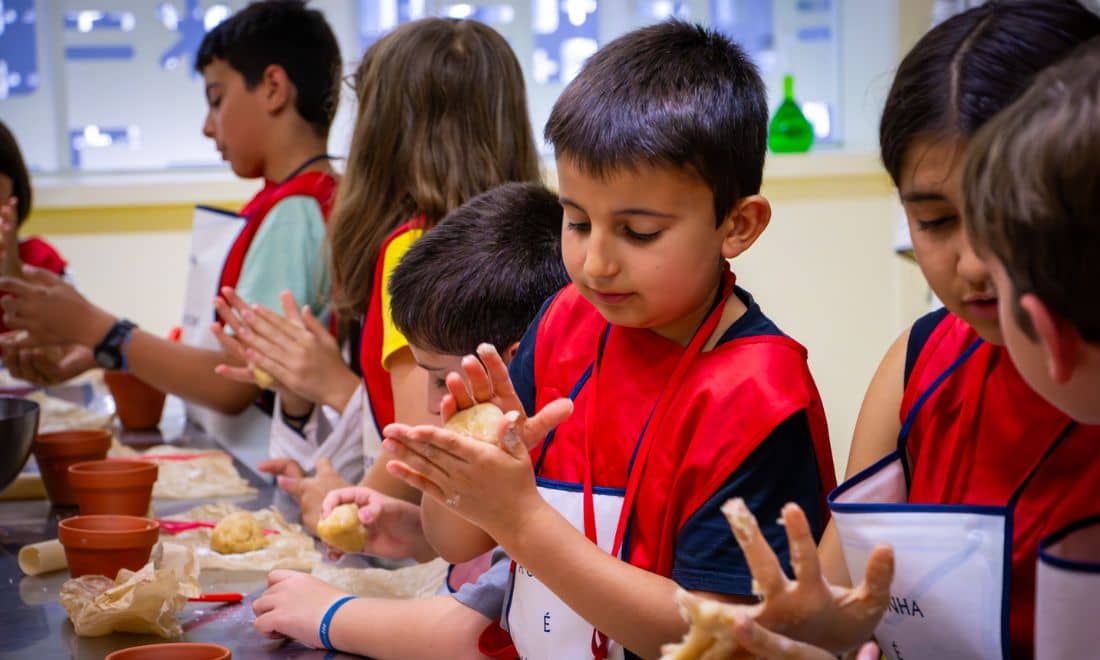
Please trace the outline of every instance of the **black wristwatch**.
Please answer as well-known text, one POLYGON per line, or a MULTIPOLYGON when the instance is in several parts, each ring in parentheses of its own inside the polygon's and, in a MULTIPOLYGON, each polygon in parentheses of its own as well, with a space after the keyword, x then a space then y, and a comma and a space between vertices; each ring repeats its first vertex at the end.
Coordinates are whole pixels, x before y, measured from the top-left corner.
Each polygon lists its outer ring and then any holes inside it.
POLYGON ((125 368, 125 359, 122 352, 122 348, 129 338, 133 329, 137 327, 133 322, 125 319, 120 319, 115 322, 102 341, 94 347, 93 352, 96 363, 105 369, 112 370, 125 368))

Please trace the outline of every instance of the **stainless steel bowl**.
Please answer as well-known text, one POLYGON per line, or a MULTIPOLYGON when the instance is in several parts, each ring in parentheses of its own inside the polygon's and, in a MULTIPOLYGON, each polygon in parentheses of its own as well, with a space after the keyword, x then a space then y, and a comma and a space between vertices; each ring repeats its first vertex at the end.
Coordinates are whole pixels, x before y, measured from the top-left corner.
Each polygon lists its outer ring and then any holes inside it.
POLYGON ((37 433, 39 418, 39 406, 36 402, 16 397, 0 396, 0 490, 6 488, 18 475, 29 457, 33 441, 37 433))

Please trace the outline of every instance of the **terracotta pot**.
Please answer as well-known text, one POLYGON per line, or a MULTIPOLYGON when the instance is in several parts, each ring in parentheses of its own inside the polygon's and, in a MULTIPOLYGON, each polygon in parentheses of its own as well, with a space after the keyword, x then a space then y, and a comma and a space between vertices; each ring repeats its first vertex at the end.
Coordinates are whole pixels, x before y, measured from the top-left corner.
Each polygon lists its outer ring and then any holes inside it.
POLYGON ((36 436, 32 448, 49 498, 55 505, 72 506, 77 504, 76 497, 68 482, 68 467, 76 463, 104 459, 111 444, 112 435, 110 431, 103 429, 84 429, 40 434, 36 436))
POLYGON ((59 541, 64 548, 72 578, 84 575, 102 575, 114 579, 121 568, 137 571, 148 562, 152 548, 159 536, 159 525, 153 520, 134 516, 114 515, 75 516, 61 521, 58 526, 59 541))
POLYGON ((148 511, 153 486, 158 474, 158 465, 152 462, 138 460, 106 459, 74 464, 68 468, 69 483, 76 495, 81 515, 110 514, 145 516, 148 511))
POLYGON ((223 646, 207 643, 176 642, 132 647, 114 652, 106 656, 106 660, 230 660, 232 656, 230 650, 223 646))
POLYGON ((123 426, 128 429, 135 430, 152 429, 158 426, 161 418, 165 401, 165 393, 149 385, 130 373, 119 371, 106 371, 103 376, 114 399, 118 416, 123 426))

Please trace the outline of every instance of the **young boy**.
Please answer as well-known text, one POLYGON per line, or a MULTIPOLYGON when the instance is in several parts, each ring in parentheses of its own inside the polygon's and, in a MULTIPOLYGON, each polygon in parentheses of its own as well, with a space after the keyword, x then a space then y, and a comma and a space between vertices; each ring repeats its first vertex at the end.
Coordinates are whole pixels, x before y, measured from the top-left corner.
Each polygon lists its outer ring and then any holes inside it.
MULTIPOLYGON (((1100 238, 1100 126, 1095 122, 1100 111, 1100 41, 1093 40, 1038 77, 1026 93, 975 136, 964 177, 966 227, 974 248, 985 259, 998 294, 998 313, 1006 347, 1021 375, 1036 392, 1081 424, 1100 424, 1100 238)), ((1091 514, 1047 536, 1040 544, 1036 578, 1035 656, 1041 658, 1074 658, 1096 656, 1095 603, 1100 590, 1100 504, 1096 504, 1091 514)))
MULTIPOLYGON (((336 182, 325 156, 328 131, 336 109, 341 58, 335 36, 321 13, 293 0, 271 0, 251 4, 207 33, 199 49, 194 66, 203 75, 209 111, 202 129, 240 178, 264 178, 265 186, 240 212, 247 219, 211 281, 235 288, 244 299, 270 307, 279 303, 279 293, 285 289, 320 312, 328 287, 323 255, 324 223, 333 202, 336 182)), ((95 366, 128 370, 151 385, 198 405, 230 415, 244 412, 261 392, 255 385, 234 382, 216 375, 213 368, 228 359, 211 338, 200 347, 175 343, 136 328, 134 324, 94 305, 57 277, 34 269, 26 282, 5 276, 0 287, 15 294, 3 301, 8 326, 30 331, 32 342, 83 346, 83 356, 67 376, 95 366)), ((195 311, 196 317, 213 318, 213 306, 195 311)), ((208 335, 204 320, 196 329, 208 335)))
MULTIPOLYGON (((422 514, 427 539, 450 561, 463 561, 498 543, 515 561, 511 597, 502 618, 519 655, 530 658, 624 656, 624 649, 649 658, 686 630, 673 598, 677 586, 731 600, 752 600, 752 578, 719 508, 731 495, 741 495, 762 520, 775 521, 784 502, 796 501, 809 511, 816 536, 825 524, 824 492, 835 483, 823 412, 802 347, 782 334, 729 272, 727 262, 750 247, 770 221, 770 205, 759 193, 765 150, 767 111, 764 85, 743 51, 718 33, 682 22, 666 22, 624 35, 595 54, 555 104, 544 135, 555 148, 564 218, 562 252, 572 283, 543 308, 507 370, 493 347, 483 346, 461 363, 471 386, 450 375, 444 417, 477 401, 492 401, 509 413, 497 447, 435 428, 392 425, 384 431, 387 447, 398 454, 388 469, 425 492, 422 514)), ((782 527, 772 522, 764 534, 786 562, 782 527)), ((482 638, 483 650, 507 652, 495 626, 482 638)))
POLYGON ((1100 42, 1090 42, 1071 59, 1041 75, 1027 93, 976 137, 964 179, 967 228, 975 249, 986 258, 998 293, 999 317, 1007 347, 1020 373, 1033 389, 1079 422, 1100 425, 1100 264, 1100 130, 1095 123, 1100 106, 1100 42))
MULTIPOLYGON (((542 303, 568 282, 560 251, 561 208, 555 195, 539 184, 508 183, 472 199, 454 211, 409 249, 394 272, 390 286, 394 323, 408 339, 417 362, 432 375, 425 396, 428 408, 437 414, 446 389, 444 377, 459 368, 461 357, 487 340, 506 358, 514 355, 521 337, 542 303)), ((477 636, 501 612, 510 564, 498 555, 492 568, 474 583, 465 585, 452 595, 413 601, 400 601, 359 598, 339 607, 328 628, 329 647, 377 658, 435 657, 478 657, 477 636)), ((257 629, 292 636, 314 646, 324 645, 317 626, 323 614, 344 594, 312 577, 291 571, 274 571, 269 578, 270 589, 254 603, 257 629)), ((367 553, 426 560, 435 555, 421 534, 418 506, 360 487, 330 492, 324 504, 325 514, 338 504, 354 501, 361 506, 360 519, 369 529, 367 553)))

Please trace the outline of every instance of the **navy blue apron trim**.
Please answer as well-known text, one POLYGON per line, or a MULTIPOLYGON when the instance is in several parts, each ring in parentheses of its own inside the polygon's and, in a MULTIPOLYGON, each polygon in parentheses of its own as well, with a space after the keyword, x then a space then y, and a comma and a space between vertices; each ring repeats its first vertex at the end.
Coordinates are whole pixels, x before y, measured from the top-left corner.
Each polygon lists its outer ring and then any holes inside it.
MULTIPOLYGON (((556 436, 556 428, 547 435, 534 468, 534 472, 536 476, 540 474, 542 466, 548 450, 556 436)), ((589 365, 569 394, 569 400, 574 401, 593 373, 594 363, 589 365)))
POLYGON ((1076 426, 1075 422, 1070 422, 1049 446, 1035 466, 1013 494, 1007 506, 1005 545, 1004 578, 1002 584, 1002 646, 1006 660, 1010 657, 1011 641, 1009 623, 1009 612, 1012 577, 1012 545, 1015 508, 1024 491, 1031 481, 1040 470, 1043 464, 1056 450, 1069 435, 1076 426))
POLYGON ((911 473, 906 446, 909 433, 918 413, 928 399, 949 376, 975 352, 980 345, 985 342, 979 337, 946 369, 932 383, 920 396, 908 414, 899 433, 897 447, 902 463, 907 491, 911 490, 911 473))
POLYGON ((1096 574, 1100 573, 1100 562, 1073 560, 1065 559, 1051 554, 1047 551, 1051 545, 1059 542, 1069 535, 1082 529, 1100 524, 1100 513, 1077 521, 1057 531, 1040 541, 1039 560, 1046 564, 1069 571, 1096 574))
POLYGON ((450 580, 452 572, 456 565, 452 563, 447 565, 448 566, 444 584, 449 594, 457 593, 457 590, 452 588, 450 580))
MULTIPOLYGON (((570 492, 583 492, 583 484, 554 480, 541 477, 536 477, 536 485, 555 490, 570 492)), ((619 488, 593 486, 593 494, 618 496, 621 497, 625 495, 625 489, 619 488)))

